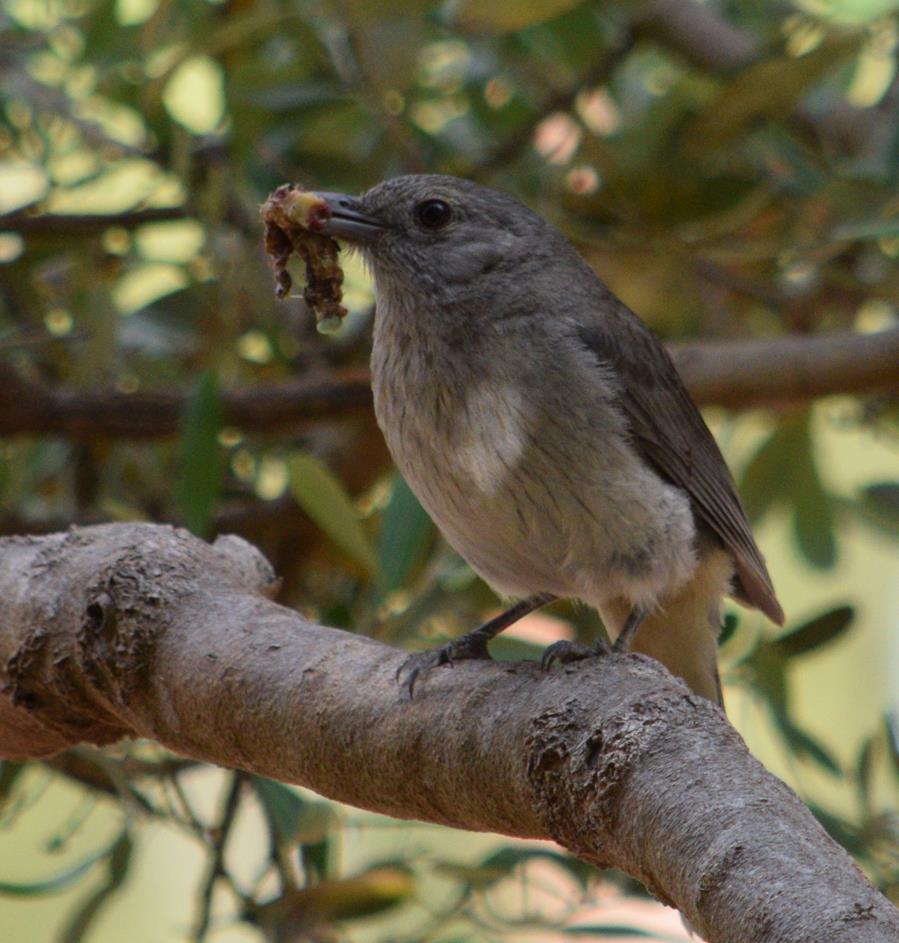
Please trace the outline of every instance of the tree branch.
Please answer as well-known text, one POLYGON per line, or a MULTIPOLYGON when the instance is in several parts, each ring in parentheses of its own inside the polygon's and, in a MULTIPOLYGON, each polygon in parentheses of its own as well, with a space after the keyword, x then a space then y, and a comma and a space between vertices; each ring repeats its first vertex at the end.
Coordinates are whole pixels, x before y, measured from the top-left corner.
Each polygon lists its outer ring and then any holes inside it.
MULTIPOLYGON (((96 437, 137 439, 174 436, 179 432, 186 401, 186 393, 146 391, 131 393, 109 391, 89 392, 47 388, 22 377, 8 374, 0 384, 0 434, 61 434, 76 438, 96 437)), ((266 388, 222 392, 224 420, 226 424, 259 432, 283 431, 301 422, 326 416, 333 417, 369 410, 372 402, 368 370, 357 369, 338 372, 330 376, 315 378, 306 377, 266 388)))
POLYGON ((848 332, 817 335, 792 335, 773 339, 703 342, 672 346, 671 352, 681 374, 697 401, 703 405, 716 405, 737 409, 800 402, 828 395, 884 392, 899 393, 899 327, 871 334, 848 332))
POLYGON ((464 662, 428 676, 411 704, 400 696, 393 676, 404 654, 366 638, 312 624, 269 600, 274 574, 256 550, 238 538, 221 538, 211 547, 181 531, 154 525, 108 525, 39 538, 8 538, 0 542, 0 755, 17 758, 47 755, 79 742, 109 743, 124 737, 152 737, 178 753, 311 787, 326 796, 391 815, 525 837, 553 838, 587 862, 621 868, 644 882, 661 900, 676 904, 711 943, 782 943, 825 939, 832 943, 885 943, 899 938, 899 913, 865 879, 846 853, 830 839, 795 795, 756 762, 722 714, 643 656, 612 657, 543 674, 534 663, 464 662))
POLYGON ((652 37, 678 52, 693 65, 712 72, 726 74, 736 72, 752 63, 760 55, 755 37, 730 23, 711 8, 689 0, 646 0, 633 26, 641 33, 652 37))
POLYGON ((183 207, 162 207, 131 210, 119 213, 103 214, 72 214, 38 213, 24 211, 8 214, 0 214, 0 231, 14 232, 25 235, 32 234, 47 234, 70 237, 102 232, 111 227, 134 228, 149 223, 186 219, 188 215, 183 207))
MULTIPOLYGON (((839 393, 899 392, 899 327, 873 334, 846 333, 732 341, 704 341, 672 346, 672 354, 697 403, 738 409, 798 402, 839 393)), ((98 437, 135 439, 177 435, 186 398, 183 393, 103 391, 95 393, 50 389, 10 373, 0 383, 0 435, 45 433, 66 435, 76 439, 98 437)), ((369 411, 371 404, 370 380, 366 369, 346 370, 320 379, 307 378, 252 390, 226 390, 222 396, 226 424, 260 433, 279 432, 308 420, 369 411)))
MULTIPOLYGON (((700 342, 672 346, 672 353, 689 389, 698 403, 740 409, 803 401, 824 395, 899 392, 899 327, 874 334, 840 333, 751 340, 700 342)), ((185 402, 184 393, 154 392, 120 393, 115 391, 89 392, 49 389, 9 373, 0 384, 0 435, 27 434, 61 434, 76 438, 147 438, 171 436, 178 433, 185 402)), ((222 394, 225 423, 259 433, 277 433, 312 419, 368 412, 371 405, 370 379, 366 369, 345 370, 320 379, 304 378, 268 388, 226 391, 222 394)))

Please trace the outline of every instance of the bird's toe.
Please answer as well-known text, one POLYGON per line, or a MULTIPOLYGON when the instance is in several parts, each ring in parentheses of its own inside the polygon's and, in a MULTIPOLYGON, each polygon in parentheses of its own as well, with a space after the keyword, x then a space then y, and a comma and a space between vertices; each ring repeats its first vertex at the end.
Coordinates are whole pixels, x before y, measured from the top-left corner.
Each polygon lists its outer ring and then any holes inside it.
POLYGON ((600 638, 592 648, 580 643, 566 640, 562 640, 549 645, 544 651, 541 658, 541 668, 547 672, 555 662, 566 664, 590 658, 597 657, 609 654, 610 650, 606 642, 600 638))
POLYGON ((409 655, 396 671, 396 681, 406 692, 410 700, 412 699, 416 682, 424 675, 436 668, 446 665, 452 665, 455 661, 474 659, 490 659, 486 638, 475 633, 471 633, 438 648, 409 655))

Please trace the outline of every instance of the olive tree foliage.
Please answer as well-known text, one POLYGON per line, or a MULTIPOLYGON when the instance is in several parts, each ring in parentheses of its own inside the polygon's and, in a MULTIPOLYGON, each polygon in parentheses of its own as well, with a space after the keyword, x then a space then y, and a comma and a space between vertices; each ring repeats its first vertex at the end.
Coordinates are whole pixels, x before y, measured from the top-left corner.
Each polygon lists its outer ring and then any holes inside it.
MULTIPOLYGON (((716 340, 723 365, 739 342, 855 331, 892 333, 899 301, 899 85, 896 78, 897 4, 870 0, 601 3, 548 0, 516 2, 155 2, 151 0, 10 0, 0 14, 0 401, 0 534, 49 533, 76 524, 138 520, 177 523, 204 537, 236 532, 263 550, 282 580, 280 599, 317 620, 406 647, 422 646, 475 625, 497 600, 446 547, 390 463, 370 410, 365 371, 373 308, 370 288, 356 259, 346 258, 349 319, 338 335, 321 337, 299 298, 277 303, 262 248, 258 205, 283 181, 352 193, 396 173, 427 171, 457 173, 513 192, 566 231, 609 284, 668 341, 716 340)), ((0 907, 75 888, 59 939, 90 940, 135 868, 148 826, 178 828, 207 855, 184 938, 203 939, 227 918, 268 939, 505 939, 548 924, 572 936, 609 931, 576 919, 582 900, 611 883, 640 894, 623 875, 597 874, 553 849, 498 841, 466 853, 429 832, 413 846, 381 845, 340 808, 261 777, 228 773, 217 809, 201 807, 198 784, 214 775, 149 744, 108 752, 78 749, 39 764, 0 767, 1 839, 11 849, 41 803, 42 790, 65 781, 78 791, 74 813, 42 825, 49 849, 71 850, 92 815, 118 824, 107 843, 60 866, 49 852, 39 879, 0 868, 0 907), (257 815, 266 845, 254 875, 237 874, 226 853, 229 837, 242 815, 257 815), (370 850, 344 864, 348 835, 370 850)), ((899 480, 877 472, 844 488, 820 456, 897 448, 896 371, 888 368, 874 382, 838 384, 839 400, 813 401, 800 384, 772 400, 758 370, 757 394, 711 415, 764 545, 782 561, 788 624, 779 636, 758 617, 733 608, 721 639, 724 682, 759 705, 812 811, 895 903, 899 898, 897 728, 872 712, 860 745, 813 734, 797 720, 793 676, 817 651, 849 645, 867 599, 840 575, 848 538, 885 545, 899 535, 899 480), (833 574, 833 603, 809 608, 800 587, 833 574)), ((591 612, 559 603, 554 616, 585 642, 603 630, 591 612)), ((532 657, 536 646, 514 637, 496 643, 499 657, 532 657)), ((846 687, 866 683, 846 670, 846 687)))

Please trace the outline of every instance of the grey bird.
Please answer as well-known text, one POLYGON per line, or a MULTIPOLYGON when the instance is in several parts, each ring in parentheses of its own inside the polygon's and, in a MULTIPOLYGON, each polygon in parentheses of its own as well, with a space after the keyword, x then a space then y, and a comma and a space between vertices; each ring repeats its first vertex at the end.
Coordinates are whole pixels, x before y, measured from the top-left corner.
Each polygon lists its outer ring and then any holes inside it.
MULTIPOLYGON (((524 614, 559 597, 577 598, 599 610, 617 652, 629 648, 657 659, 704 698, 721 703, 716 656, 724 596, 731 595, 782 625, 783 613, 725 461, 666 351, 648 327, 611 292, 561 233, 511 196, 462 179, 439 175, 412 175, 387 180, 358 197, 320 192, 331 211, 322 231, 357 246, 373 274, 377 299, 371 367, 376 416, 398 469, 451 545, 500 595, 521 600, 501 616, 437 651, 413 656, 402 671, 409 693, 422 670, 465 657, 488 657, 487 641, 524 614)), ((544 666, 609 651, 604 641, 594 649, 558 641, 544 653, 544 666)))

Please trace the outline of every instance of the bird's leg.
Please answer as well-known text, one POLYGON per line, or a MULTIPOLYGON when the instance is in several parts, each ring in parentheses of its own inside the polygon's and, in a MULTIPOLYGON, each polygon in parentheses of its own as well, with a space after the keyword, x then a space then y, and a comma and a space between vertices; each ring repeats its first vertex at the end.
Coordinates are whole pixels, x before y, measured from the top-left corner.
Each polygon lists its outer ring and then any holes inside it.
POLYGON ((564 664, 593 657, 627 652, 640 626, 648 613, 642 606, 633 606, 614 644, 610 647, 604 638, 599 638, 592 648, 578 643, 564 640, 552 644, 544 650, 541 660, 541 667, 547 671, 555 661, 564 664))
POLYGON ((417 679, 432 668, 453 663, 460 659, 490 659, 487 643, 497 635, 529 613, 558 598, 549 593, 539 593, 522 600, 471 632, 437 649, 413 654, 406 659, 397 671, 397 680, 406 690, 411 700, 417 679))
POLYGON ((634 606, 631 610, 619 634, 612 647, 613 653, 623 653, 629 651, 631 644, 648 613, 643 607, 638 606, 634 606))

